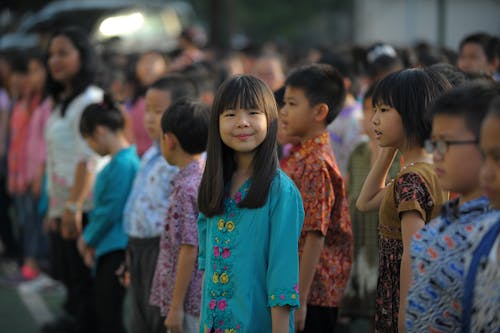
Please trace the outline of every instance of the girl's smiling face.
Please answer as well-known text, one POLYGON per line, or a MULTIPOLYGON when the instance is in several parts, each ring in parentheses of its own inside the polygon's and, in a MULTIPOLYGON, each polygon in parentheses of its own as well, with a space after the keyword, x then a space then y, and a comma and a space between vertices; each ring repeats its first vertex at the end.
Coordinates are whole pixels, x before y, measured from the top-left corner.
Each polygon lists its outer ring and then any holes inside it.
POLYGON ((256 109, 238 109, 234 110, 226 110, 219 115, 219 125, 221 141, 236 152, 245 153, 253 152, 264 140, 267 134, 267 120, 264 112, 256 109))
POLYGON ((480 146, 483 156, 483 163, 480 174, 480 182, 485 194, 489 197, 491 205, 494 209, 500 209, 500 117, 494 115, 486 117, 483 122, 480 140, 480 146))

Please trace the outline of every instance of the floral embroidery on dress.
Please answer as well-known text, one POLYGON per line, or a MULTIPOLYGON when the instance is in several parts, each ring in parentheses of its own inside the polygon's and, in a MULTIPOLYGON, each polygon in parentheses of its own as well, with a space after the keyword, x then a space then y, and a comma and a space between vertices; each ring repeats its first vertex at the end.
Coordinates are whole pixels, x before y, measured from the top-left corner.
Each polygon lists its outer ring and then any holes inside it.
POLYGON ((218 219, 216 231, 214 238, 214 245, 210 255, 212 258, 212 267, 213 272, 211 276, 206 278, 210 280, 209 295, 211 298, 208 303, 209 313, 206 324, 204 326, 204 331, 220 333, 235 333, 240 332, 241 326, 234 318, 228 305, 228 303, 232 297, 237 286, 234 280, 232 260, 232 250, 234 247, 234 240, 238 238, 238 224, 241 211, 238 205, 242 200, 248 190, 249 184, 248 180, 235 195, 233 200, 227 192, 224 207, 224 211, 223 218, 218 219))

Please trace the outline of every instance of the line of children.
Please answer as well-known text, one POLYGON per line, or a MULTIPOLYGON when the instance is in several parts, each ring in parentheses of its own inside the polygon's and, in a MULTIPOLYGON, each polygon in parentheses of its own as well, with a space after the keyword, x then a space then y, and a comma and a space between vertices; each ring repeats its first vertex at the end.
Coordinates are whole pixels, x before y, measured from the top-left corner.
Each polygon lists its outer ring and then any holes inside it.
POLYGON ((94 305, 96 310, 98 332, 125 332, 123 320, 123 305, 125 290, 116 277, 115 272, 124 259, 127 242, 127 237, 123 229, 123 212, 125 203, 131 189, 139 164, 139 160, 135 146, 131 146, 124 134, 125 121, 121 112, 106 94, 101 104, 91 104, 83 111, 79 125, 79 129, 82 136, 93 151, 102 156, 110 155, 112 160, 97 174, 93 194, 93 209, 89 216, 89 222, 84 228, 78 242, 78 248, 87 266, 93 269, 95 285, 94 305))
POLYGON ((176 74, 171 74, 154 82, 146 92, 146 111, 144 119, 144 125, 148 134, 155 143, 144 153, 136 178, 125 207, 124 216, 124 227, 128 237, 128 248, 130 280, 130 288, 132 303, 132 332, 163 332, 165 329, 159 308, 154 306, 150 305, 150 292, 159 252, 160 236, 164 227, 165 217, 169 203, 169 198, 172 189, 171 182, 178 172, 178 168, 170 165, 162 158, 159 143, 162 136, 161 119, 164 112, 171 104, 182 98, 194 97, 196 92, 194 85, 183 76, 176 74))
POLYGON ((304 203, 305 219, 299 242, 300 270, 299 288, 300 300, 300 307, 295 314, 295 321, 298 331, 307 332, 334 332, 336 323, 338 307, 341 301, 351 269, 353 240, 348 205, 345 193, 344 183, 330 145, 330 137, 326 128, 335 118, 341 110, 346 93, 343 80, 336 70, 329 65, 313 65, 297 69, 288 76, 285 85, 284 106, 280 111, 280 129, 287 137, 300 137, 300 144, 293 148, 289 157, 283 165, 283 169, 292 179, 299 189, 304 203))
POLYGON ((441 189, 431 163, 431 159, 424 149, 424 142, 430 135, 431 123, 425 116, 425 112, 432 100, 452 86, 440 75, 427 69, 408 69, 388 75, 377 84, 373 96, 373 103, 375 111, 372 121, 377 140, 382 149, 372 169, 366 179, 357 202, 357 207, 363 211, 379 209, 380 219, 379 230, 380 234, 379 245, 379 276, 378 280, 375 321, 375 331, 387 333, 403 331, 406 296, 411 277, 409 249, 411 236, 437 215, 441 206, 448 198, 447 193, 441 189), (398 150, 403 154, 404 164, 395 180, 386 185, 387 174, 398 150))
POLYGON ((181 101, 172 105, 162 116, 162 135, 160 142, 162 154, 169 164, 179 168, 179 172, 172 180, 172 188, 165 220, 165 225, 161 236, 159 253, 151 292, 150 303, 160 307, 161 314, 165 318, 165 326, 172 333, 198 333, 201 296, 201 274, 197 266, 198 241, 197 228, 198 207, 197 203, 198 189, 201 181, 204 165, 204 158, 202 154, 206 148, 208 132, 209 114, 208 109, 190 101, 181 101))
POLYGON ((293 310, 299 306, 299 275, 298 242, 304 214, 300 194, 291 180, 278 168, 277 147, 277 109, 273 94, 263 82, 251 76, 236 76, 223 83, 217 93, 212 110, 208 135, 207 160, 199 191, 198 202, 201 214, 198 219, 199 251, 198 264, 204 275, 201 306, 200 333, 242 332, 294 332, 293 310))
POLYGON ((458 332, 462 322, 462 308, 463 286, 465 266, 464 257, 470 247, 471 234, 476 233, 477 238, 481 234, 475 230, 481 225, 478 221, 480 216, 490 211, 489 202, 483 193, 483 189, 479 183, 479 177, 482 159, 478 145, 481 123, 493 98, 499 94, 500 90, 490 85, 474 84, 456 88, 440 96, 433 104, 431 110, 433 126, 431 139, 425 142, 428 152, 433 153, 434 167, 439 183, 443 189, 458 193, 459 197, 445 204, 439 217, 414 235, 411 247, 411 253, 413 273, 413 280, 408 296, 408 304, 405 321, 407 332, 437 331, 442 332, 458 332))

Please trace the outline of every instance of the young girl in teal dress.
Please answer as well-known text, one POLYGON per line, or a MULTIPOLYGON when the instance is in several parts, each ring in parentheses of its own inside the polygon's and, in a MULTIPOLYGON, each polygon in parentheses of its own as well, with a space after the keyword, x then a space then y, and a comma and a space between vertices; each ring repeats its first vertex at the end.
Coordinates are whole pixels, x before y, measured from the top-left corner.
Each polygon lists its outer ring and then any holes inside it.
POLYGON ((291 180, 278 168, 277 149, 277 108, 272 92, 263 82, 253 76, 236 76, 223 83, 218 92, 212 108, 208 140, 206 166, 200 186, 198 202, 200 211, 198 222, 199 244, 199 267, 204 273, 200 325, 200 332, 211 332, 215 333, 286 332, 293 333, 293 309, 299 307, 298 282, 298 242, 304 215, 300 193, 291 180))

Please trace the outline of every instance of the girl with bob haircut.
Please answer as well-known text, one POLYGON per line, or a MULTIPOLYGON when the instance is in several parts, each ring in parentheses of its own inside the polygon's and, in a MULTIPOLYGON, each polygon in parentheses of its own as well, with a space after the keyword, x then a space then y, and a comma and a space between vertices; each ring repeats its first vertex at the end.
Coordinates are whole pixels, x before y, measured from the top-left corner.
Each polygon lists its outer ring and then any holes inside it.
POLYGON ((201 318, 201 332, 293 332, 293 309, 299 307, 298 282, 298 241, 303 221, 304 213, 300 193, 291 180, 278 168, 277 149, 277 108, 272 91, 260 79, 247 75, 234 77, 223 83, 218 91, 212 108, 208 136, 206 167, 201 182, 198 200, 200 211, 198 222, 199 244, 199 267, 205 275, 202 291, 201 318))
POLYGON ((406 297, 411 279, 411 269, 409 249, 412 235, 437 215, 442 204, 447 201, 448 195, 441 188, 432 165, 432 157, 425 151, 424 142, 431 134, 431 122, 424 114, 432 101, 444 91, 451 88, 450 83, 438 73, 427 69, 406 69, 388 75, 376 85, 373 95, 374 114, 372 120, 376 140, 382 149, 376 161, 366 179, 357 201, 357 207, 363 211, 379 209, 379 277, 377 285, 377 295, 375 321, 375 332, 395 332, 404 332, 404 316, 406 304, 406 297), (386 178, 397 151, 402 153, 404 162, 395 179, 386 184, 386 178))

